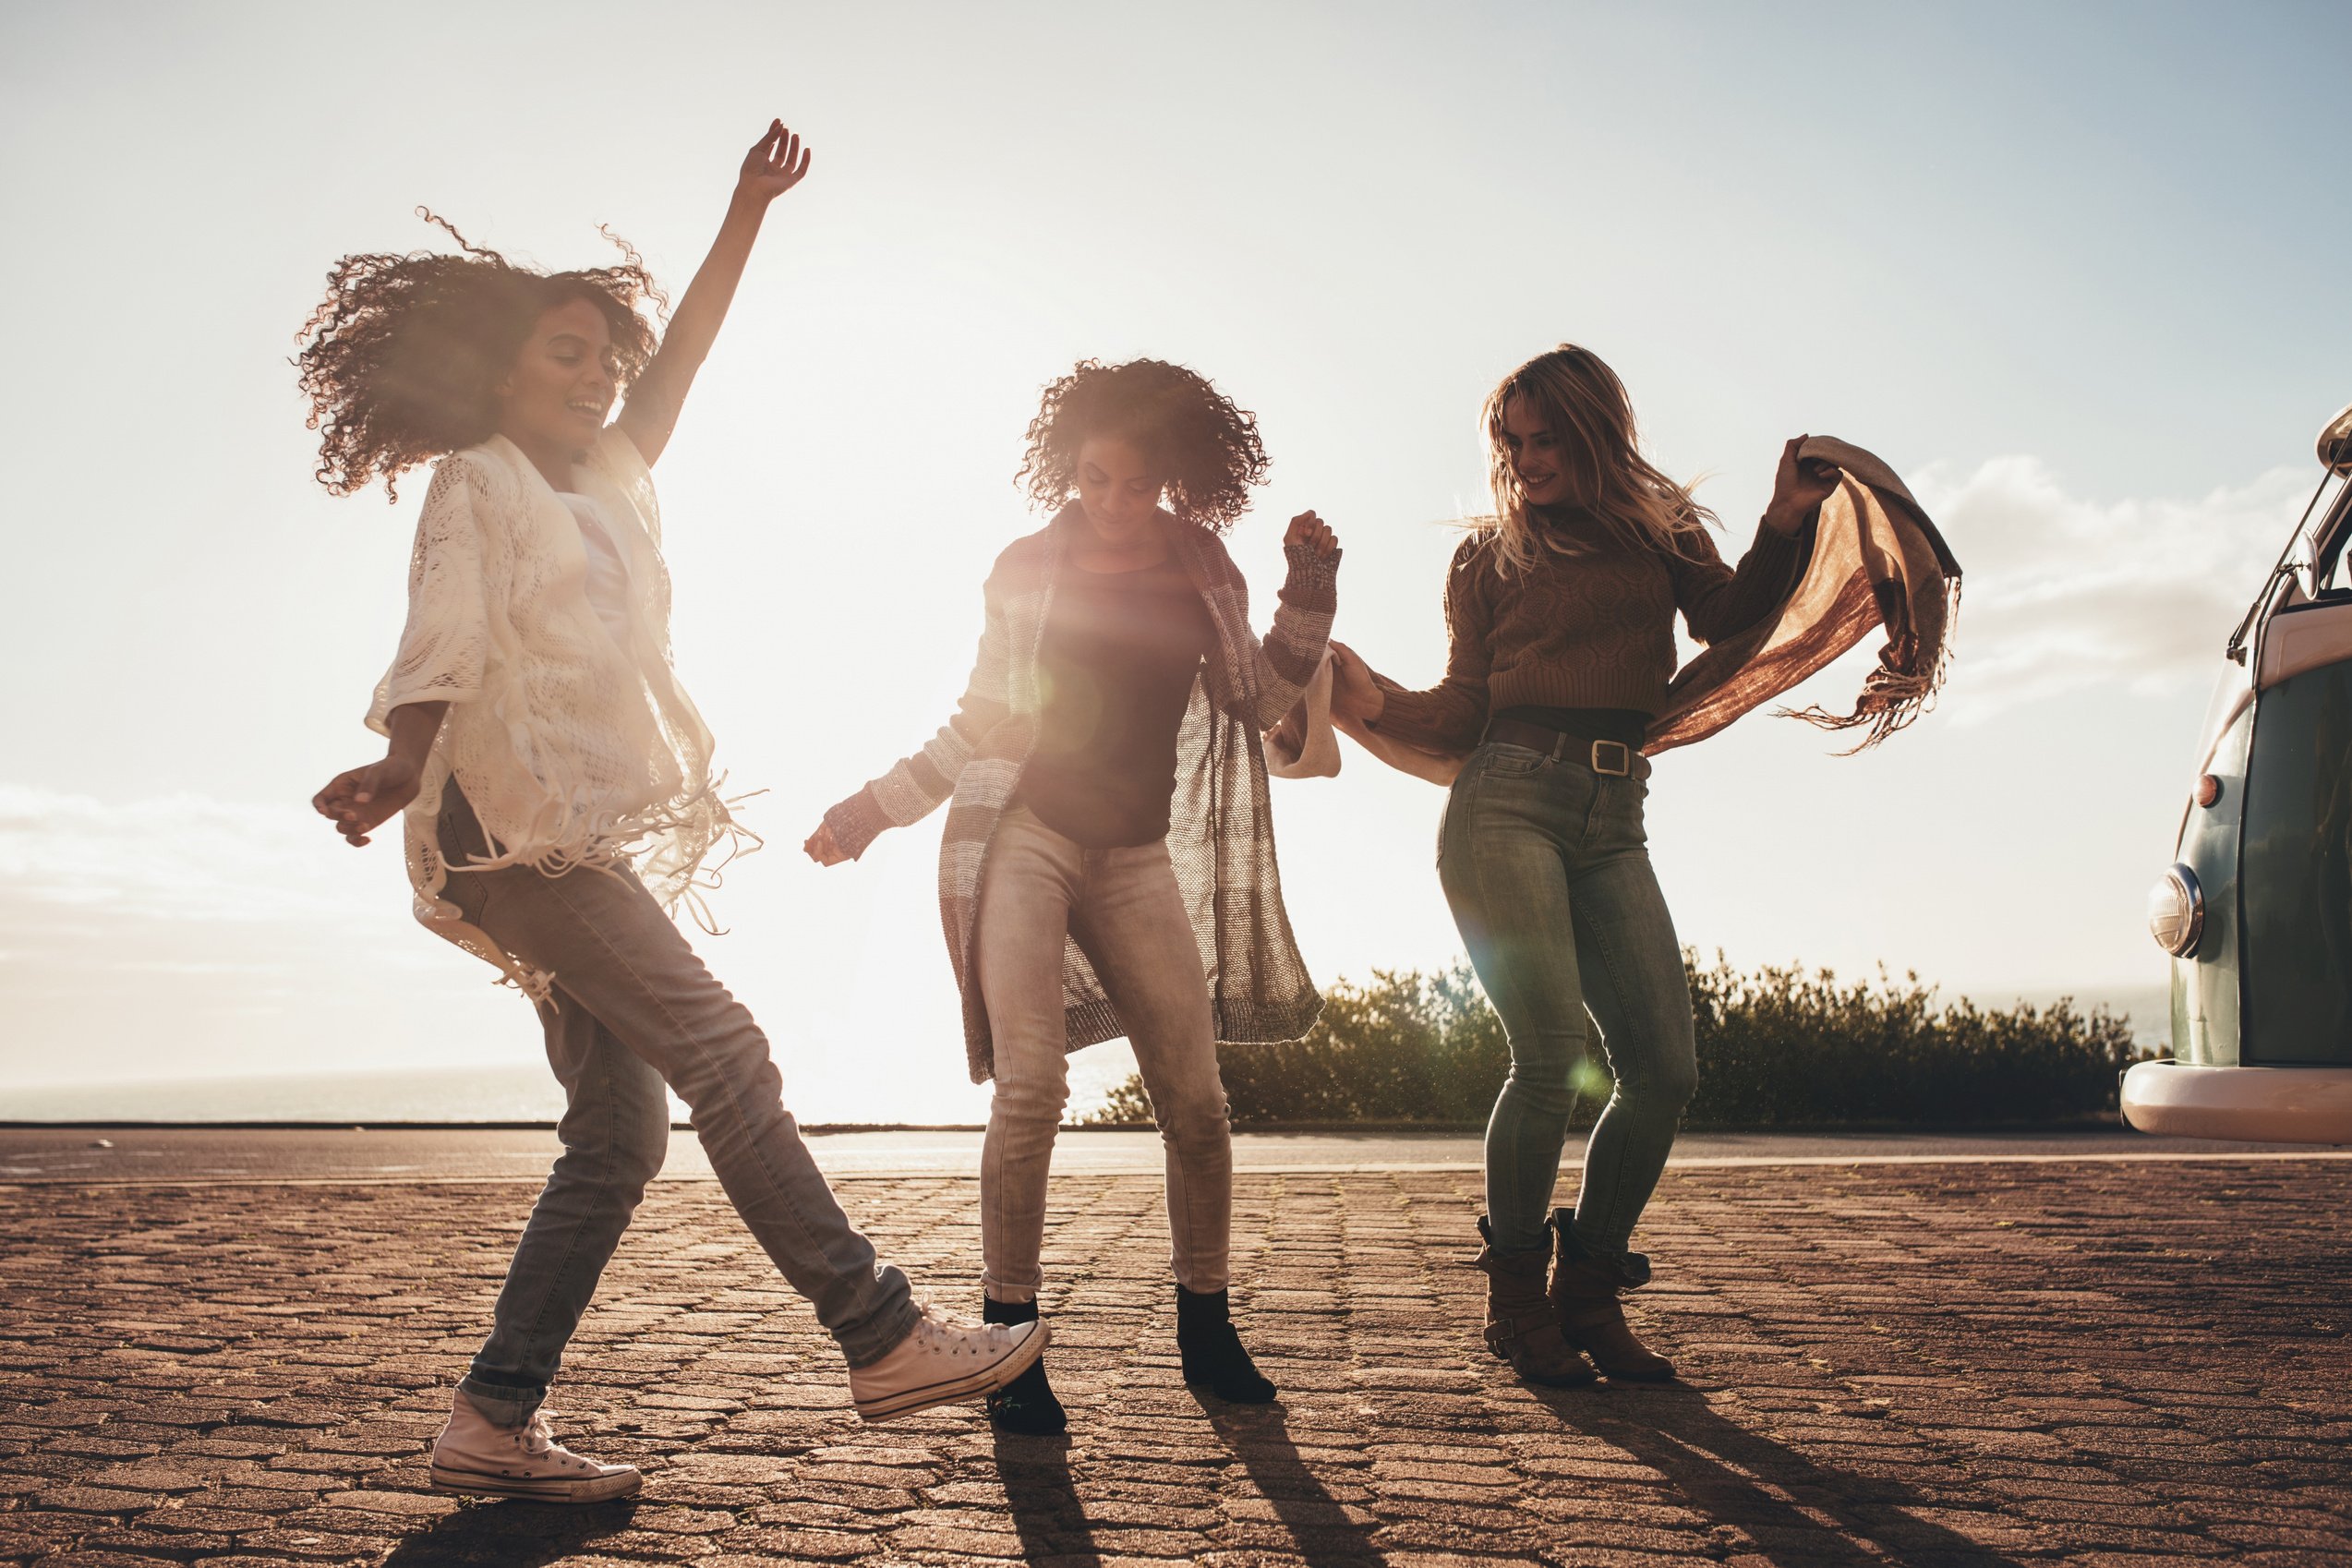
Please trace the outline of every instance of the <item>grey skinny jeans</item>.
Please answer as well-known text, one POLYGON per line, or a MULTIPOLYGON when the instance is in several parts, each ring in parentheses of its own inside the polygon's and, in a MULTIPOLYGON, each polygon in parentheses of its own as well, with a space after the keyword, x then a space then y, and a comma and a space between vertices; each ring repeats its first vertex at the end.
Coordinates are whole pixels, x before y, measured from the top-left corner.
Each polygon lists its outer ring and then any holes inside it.
MULTIPOLYGON (((525 1228, 495 1309, 493 1329, 460 1388, 492 1420, 519 1427, 536 1411, 632 1215, 664 1159, 670 1127, 664 1081, 678 1090, 729 1200, 791 1285, 808 1298, 853 1368, 877 1360, 911 1332, 919 1315, 905 1275, 883 1262, 844 1213, 781 1102, 781 1079, 754 1019, 702 965, 675 924, 632 874, 583 867, 552 878, 525 866, 451 874, 445 896, 513 956, 556 976, 550 1000, 538 1006, 549 1062, 568 1098, 558 1131, 563 1149, 525 1228)), ((452 866, 485 853, 484 837, 470 808, 452 784, 439 823, 440 841, 452 866)))
POLYGON ((1067 1095, 1067 1032, 1061 980, 1066 937, 1077 940, 1125 1023, 1165 1148, 1165 1184, 1175 1278, 1188 1291, 1215 1292, 1227 1286, 1232 1164, 1227 1104, 1217 1066, 1214 1022, 1205 969, 1164 840, 1141 847, 1085 850, 1018 806, 1006 814, 989 848, 975 935, 977 973, 993 1038, 995 1077, 981 1175, 984 1290, 999 1302, 1032 1300, 1042 1283, 1040 1264, 1051 1152, 1067 1095))
POLYGON ((1591 1133, 1574 1223, 1578 1240, 1641 1282, 1648 1276, 1647 1260, 1627 1250, 1632 1233, 1658 1180, 1696 1078, 1693 1014, 1679 943, 1646 850, 1641 778, 1596 775, 1586 762, 1492 742, 1477 748, 1451 789, 1438 856, 1441 883, 1479 980, 1507 1030, 1512 1067, 1492 1112, 1485 1141, 1487 1201, 1499 1251, 1546 1247, 1544 1225, 1575 1098, 1574 1071, 1587 1055, 1587 1023, 1597 1024, 1615 1087, 1591 1133))

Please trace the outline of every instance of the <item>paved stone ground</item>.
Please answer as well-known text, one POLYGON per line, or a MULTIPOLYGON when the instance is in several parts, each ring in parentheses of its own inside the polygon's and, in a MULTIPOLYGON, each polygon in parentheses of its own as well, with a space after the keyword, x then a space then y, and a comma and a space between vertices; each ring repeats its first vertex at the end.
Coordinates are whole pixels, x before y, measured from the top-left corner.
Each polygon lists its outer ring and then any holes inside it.
MULTIPOLYGON (((2350 1161, 2223 1163, 1759 1168, 1670 1172, 1646 1236, 1662 1264, 1644 1321, 1691 1374, 1685 1387, 1541 1392, 1516 1386, 1478 1345, 1469 1236, 1476 1176, 1430 1171, 1245 1176, 1236 1223, 1246 1333, 1287 1395, 1279 1408, 1206 1408, 1176 1379, 1155 1182, 1116 1174, 1060 1179, 1048 1249, 1056 1381, 1075 1416, 1069 1441, 994 1438, 974 1405, 865 1428, 849 1411, 838 1361, 706 1183, 657 1187, 616 1262, 557 1393, 562 1429, 592 1452, 647 1467, 643 1499, 585 1510, 455 1502, 426 1492, 422 1452, 480 1330, 531 1194, 528 1186, 14 1188, 0 1201, 0 1563, 149 1564, 968 1562, 1409 1564, 1479 1560, 1597 1563, 2352 1562, 2350 1161)), ((844 1199, 898 1260, 961 1305, 977 1267, 972 1184, 929 1176, 844 1180, 844 1199)))

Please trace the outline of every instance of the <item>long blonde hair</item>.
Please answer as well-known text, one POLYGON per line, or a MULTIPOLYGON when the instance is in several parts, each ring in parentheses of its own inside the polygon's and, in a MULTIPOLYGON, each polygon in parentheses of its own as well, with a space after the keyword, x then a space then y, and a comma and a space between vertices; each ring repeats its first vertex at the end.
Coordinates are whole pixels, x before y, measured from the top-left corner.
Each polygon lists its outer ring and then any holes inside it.
POLYGON ((1487 440, 1492 513, 1466 520, 1472 529, 1488 535, 1504 575, 1533 568, 1541 551, 1563 548, 1545 534, 1522 488, 1505 437, 1504 419, 1507 407, 1516 401, 1540 416, 1562 448, 1568 507, 1589 517, 1624 546, 1696 560, 1705 528, 1716 522, 1714 513, 1640 453, 1631 402, 1619 378, 1595 353, 1566 344, 1532 358, 1508 374, 1484 402, 1480 419, 1487 440))

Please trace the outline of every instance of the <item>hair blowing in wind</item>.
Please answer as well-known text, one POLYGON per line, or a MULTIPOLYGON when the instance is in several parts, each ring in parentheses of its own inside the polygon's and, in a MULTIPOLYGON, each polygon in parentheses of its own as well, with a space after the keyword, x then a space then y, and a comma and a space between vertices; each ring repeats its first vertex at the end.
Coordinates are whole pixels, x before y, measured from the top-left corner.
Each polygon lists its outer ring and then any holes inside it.
POLYGON ((1527 571, 1544 544, 1505 438, 1504 419, 1514 402, 1537 415, 1561 445, 1566 493, 1555 510, 1581 514, 1598 523, 1624 544, 1695 560, 1691 537, 1717 519, 1690 491, 1642 456, 1631 399, 1614 371, 1591 350, 1563 344, 1530 359, 1508 374, 1483 402, 1479 425, 1486 438, 1493 514, 1470 520, 1473 527, 1490 532, 1504 573, 1527 571))
POLYGON ((294 361, 309 411, 307 424, 322 437, 316 478, 333 495, 347 495, 381 477, 394 500, 398 476, 415 465, 487 440, 498 424, 497 384, 544 310, 577 298, 593 303, 608 320, 615 354, 614 379, 623 388, 652 359, 659 338, 640 307, 666 311, 668 300, 633 247, 606 231, 623 257, 612 266, 547 273, 512 262, 496 251, 474 245, 449 222, 420 207, 417 214, 454 237, 464 253, 347 254, 330 267, 327 294, 301 328, 302 345, 294 361))

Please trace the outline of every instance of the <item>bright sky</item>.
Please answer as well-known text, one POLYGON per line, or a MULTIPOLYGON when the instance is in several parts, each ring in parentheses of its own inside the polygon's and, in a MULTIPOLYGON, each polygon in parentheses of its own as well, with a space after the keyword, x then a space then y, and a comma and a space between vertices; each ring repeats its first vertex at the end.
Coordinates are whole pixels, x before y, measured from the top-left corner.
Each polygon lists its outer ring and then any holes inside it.
MULTIPOLYGON (((408 924, 396 849, 345 850, 305 803, 329 774, 375 754, 358 718, 396 637, 414 506, 321 493, 285 356, 335 255, 434 243, 410 209, 428 202, 480 241, 560 267, 600 259, 609 222, 681 287, 710 238, 743 147, 778 114, 815 149, 810 181, 781 202, 661 470, 681 666, 771 848, 735 868, 706 956, 777 1037, 793 1102, 814 1120, 971 1117, 932 887, 937 819, 825 873, 796 850, 820 810, 919 742, 950 709, 972 653, 986 562, 1032 522, 1008 482, 1039 386, 1081 356, 1176 357, 1261 415, 1273 480, 1234 546, 1269 609, 1280 519, 1313 505, 1343 534, 1341 634, 1400 679, 1435 679, 1447 519, 1483 499, 1473 411, 1501 372, 1562 338, 1593 345, 1630 385, 1654 452, 1747 536, 1784 436, 1831 432, 1876 451, 1910 476, 1969 572, 1957 667, 1940 711, 1872 756, 1838 760, 1815 730, 1762 715, 1660 764, 1650 801, 1652 850, 1684 940, 1739 960, 1918 971, 1955 994, 2138 996, 2163 978, 2140 908, 2167 853, 2217 647, 2316 477, 2310 436, 2352 392, 2341 76, 2352 19, 2338 6, 412 6, 366 16, 296 5, 0 7, 0 180, 13 368, 0 391, 12 494, 0 781, 0 1084, 532 1061, 536 1026, 485 970, 408 924)), ((1446 962, 1459 948, 1430 864, 1440 792, 1352 754, 1340 780, 1275 786, 1291 917, 1320 975, 1446 962)), ((1805 695, 1850 699, 1851 666, 1805 695)))

